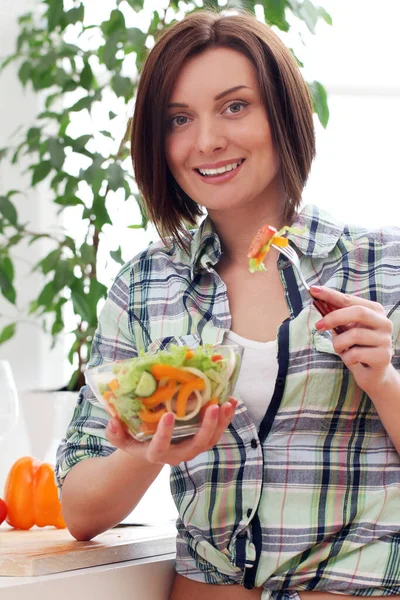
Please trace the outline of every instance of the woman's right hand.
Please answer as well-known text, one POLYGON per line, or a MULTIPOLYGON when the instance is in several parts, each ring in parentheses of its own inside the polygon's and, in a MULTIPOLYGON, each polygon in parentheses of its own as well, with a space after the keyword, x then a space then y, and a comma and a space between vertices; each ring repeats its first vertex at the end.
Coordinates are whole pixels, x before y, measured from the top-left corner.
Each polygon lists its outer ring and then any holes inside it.
POLYGON ((116 447, 134 456, 142 455, 144 459, 151 463, 158 464, 167 464, 175 466, 182 462, 189 461, 199 454, 208 450, 216 444, 231 421, 235 412, 237 401, 231 398, 221 405, 211 405, 206 409, 200 430, 195 435, 180 442, 171 443, 174 426, 174 416, 172 412, 164 414, 152 439, 147 442, 140 442, 134 439, 127 431, 123 423, 117 418, 111 418, 106 429, 107 439, 116 447))

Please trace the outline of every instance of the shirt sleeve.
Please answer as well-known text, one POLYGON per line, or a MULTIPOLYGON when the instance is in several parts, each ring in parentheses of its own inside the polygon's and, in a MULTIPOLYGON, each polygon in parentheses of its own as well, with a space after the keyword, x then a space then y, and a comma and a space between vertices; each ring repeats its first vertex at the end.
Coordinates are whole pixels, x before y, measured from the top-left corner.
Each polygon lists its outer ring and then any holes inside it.
MULTIPOLYGON (((65 479, 72 467, 80 461, 90 457, 108 456, 116 449, 106 438, 105 431, 109 418, 108 414, 96 399, 89 386, 85 384, 80 391, 75 409, 70 423, 57 451, 55 471, 55 476, 60 496, 65 479)), ((87 369, 108 362, 130 358, 137 356, 137 352, 131 325, 129 321, 129 296, 130 268, 129 263, 121 270, 110 289, 106 302, 100 314, 97 329, 94 336, 90 358, 87 369)))

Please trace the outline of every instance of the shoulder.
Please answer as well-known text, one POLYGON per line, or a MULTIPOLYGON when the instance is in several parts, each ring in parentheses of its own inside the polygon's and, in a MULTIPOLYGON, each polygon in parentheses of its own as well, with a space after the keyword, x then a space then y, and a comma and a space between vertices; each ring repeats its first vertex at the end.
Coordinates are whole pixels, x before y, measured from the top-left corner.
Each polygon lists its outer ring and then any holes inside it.
POLYGON ((166 274, 172 271, 174 272, 191 269, 193 262, 192 240, 189 239, 189 245, 187 250, 182 249, 173 241, 168 239, 166 244, 161 240, 150 244, 147 248, 137 254, 130 260, 123 265, 116 277, 115 281, 129 285, 133 280, 153 278, 162 273, 166 274))
POLYGON ((386 226, 375 228, 363 227, 352 224, 345 224, 341 237, 344 243, 354 247, 373 246, 376 248, 382 249, 387 248, 393 250, 395 254, 400 254, 400 227, 390 226, 386 226))
POLYGON ((364 262, 366 258, 370 261, 378 260, 380 256, 391 256, 395 259, 400 257, 400 227, 389 226, 373 228, 345 222, 333 216, 323 209, 312 205, 306 205, 298 216, 295 226, 301 230, 292 238, 305 255, 315 258, 324 258, 336 256, 337 258, 355 253, 358 259, 364 262))

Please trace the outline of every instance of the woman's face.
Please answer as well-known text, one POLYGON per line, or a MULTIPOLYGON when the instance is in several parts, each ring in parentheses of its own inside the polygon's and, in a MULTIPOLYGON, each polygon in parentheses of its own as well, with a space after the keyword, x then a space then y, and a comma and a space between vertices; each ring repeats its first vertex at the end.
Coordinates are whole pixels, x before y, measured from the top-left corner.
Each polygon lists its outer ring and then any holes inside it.
POLYGON ((236 208, 258 199, 263 203, 268 199, 268 191, 273 187, 272 183, 279 180, 279 159, 273 147, 268 119, 261 98, 255 70, 249 60, 241 53, 228 48, 212 48, 188 60, 181 71, 174 87, 167 110, 168 129, 166 140, 166 157, 170 171, 181 188, 196 202, 211 211, 236 208))

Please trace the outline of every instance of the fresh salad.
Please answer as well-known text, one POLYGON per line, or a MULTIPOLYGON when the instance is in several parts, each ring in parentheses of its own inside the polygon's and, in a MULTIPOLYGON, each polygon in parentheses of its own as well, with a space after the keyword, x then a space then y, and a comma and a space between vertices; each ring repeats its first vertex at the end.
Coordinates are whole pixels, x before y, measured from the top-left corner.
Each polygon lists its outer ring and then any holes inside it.
POLYGON ((251 243, 248 251, 249 265, 250 272, 265 271, 266 268, 263 262, 266 255, 269 251, 272 244, 281 247, 286 247, 289 243, 288 239, 284 236, 289 232, 296 234, 300 234, 304 232, 292 227, 285 226, 278 231, 275 227, 266 224, 260 228, 251 243))
POLYGON ((240 359, 236 346, 200 346, 194 349, 183 346, 172 345, 169 349, 153 354, 144 354, 136 358, 89 369, 86 375, 89 383, 98 398, 107 408, 111 415, 120 417, 134 437, 147 438, 155 432, 162 415, 168 411, 175 413, 176 427, 200 423, 208 406, 212 404, 221 404, 227 400, 232 391, 238 374, 240 359))

